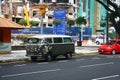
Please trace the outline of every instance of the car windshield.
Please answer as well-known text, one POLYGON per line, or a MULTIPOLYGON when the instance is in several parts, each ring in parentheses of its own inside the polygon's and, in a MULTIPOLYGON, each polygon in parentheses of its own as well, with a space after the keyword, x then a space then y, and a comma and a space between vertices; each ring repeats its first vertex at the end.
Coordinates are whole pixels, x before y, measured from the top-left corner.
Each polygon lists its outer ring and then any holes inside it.
POLYGON ((115 41, 114 40, 110 40, 106 43, 110 45, 111 45, 115 43, 115 41))
POLYGON ((36 44, 41 43, 41 40, 43 39, 33 38, 29 38, 27 42, 28 43, 32 44, 36 44))

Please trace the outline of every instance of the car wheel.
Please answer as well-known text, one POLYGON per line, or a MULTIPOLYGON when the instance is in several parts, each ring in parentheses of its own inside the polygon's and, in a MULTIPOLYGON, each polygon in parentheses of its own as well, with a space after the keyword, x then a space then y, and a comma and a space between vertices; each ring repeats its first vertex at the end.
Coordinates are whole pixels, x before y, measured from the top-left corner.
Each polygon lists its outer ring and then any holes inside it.
POLYGON ((97 41, 96 44, 99 45, 100 43, 101 42, 97 41))
POLYGON ((31 60, 33 61, 36 61, 37 59, 37 57, 35 56, 31 56, 31 60))
POLYGON ((72 54, 71 53, 67 53, 65 56, 67 60, 68 58, 68 60, 72 58, 72 54))
POLYGON ((116 50, 112 50, 112 54, 115 55, 116 54, 116 50))

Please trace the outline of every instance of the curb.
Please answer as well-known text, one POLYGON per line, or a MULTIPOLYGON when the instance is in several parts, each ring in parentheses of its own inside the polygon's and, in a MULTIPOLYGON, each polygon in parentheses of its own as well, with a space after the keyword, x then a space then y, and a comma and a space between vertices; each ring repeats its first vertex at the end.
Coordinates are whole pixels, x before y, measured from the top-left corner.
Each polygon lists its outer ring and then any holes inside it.
MULTIPOLYGON (((29 56, 27 59, 27 57, 25 58, 13 59, 4 60, 0 60, 0 64, 11 63, 19 62, 23 62, 30 61, 30 60, 29 56)), ((98 55, 98 52, 96 51, 92 51, 87 53, 79 52, 78 54, 78 52, 74 54, 73 53, 73 58, 75 58, 85 56, 91 56, 98 55)))
POLYGON ((12 59, 4 60, 0 60, 0 64, 3 63, 10 63, 19 62, 23 62, 31 60, 28 58, 20 58, 18 59, 12 59))

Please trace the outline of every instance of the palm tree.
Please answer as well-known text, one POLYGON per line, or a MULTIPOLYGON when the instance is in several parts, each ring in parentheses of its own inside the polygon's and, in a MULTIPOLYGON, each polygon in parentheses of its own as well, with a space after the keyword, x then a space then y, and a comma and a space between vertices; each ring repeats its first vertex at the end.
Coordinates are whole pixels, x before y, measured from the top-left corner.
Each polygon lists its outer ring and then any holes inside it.
MULTIPOLYGON (((79 26, 83 24, 86 25, 86 23, 87 23, 85 18, 80 16, 80 18, 79 16, 76 20, 76 24, 80 25, 79 26)), ((81 30, 79 30, 80 32, 79 33, 79 37, 78 46, 81 46, 82 45, 81 34, 81 30)))
POLYGON ((69 36, 71 31, 71 26, 75 24, 75 20, 68 20, 67 23, 68 26, 69 24, 69 36))

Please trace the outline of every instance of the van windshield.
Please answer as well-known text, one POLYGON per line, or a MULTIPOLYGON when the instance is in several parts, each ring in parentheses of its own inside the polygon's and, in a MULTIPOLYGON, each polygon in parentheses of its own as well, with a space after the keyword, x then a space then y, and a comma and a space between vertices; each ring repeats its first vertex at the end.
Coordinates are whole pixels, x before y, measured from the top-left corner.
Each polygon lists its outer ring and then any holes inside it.
POLYGON ((34 38, 29 38, 27 42, 27 43, 32 44, 36 44, 41 43, 42 39, 34 38))

